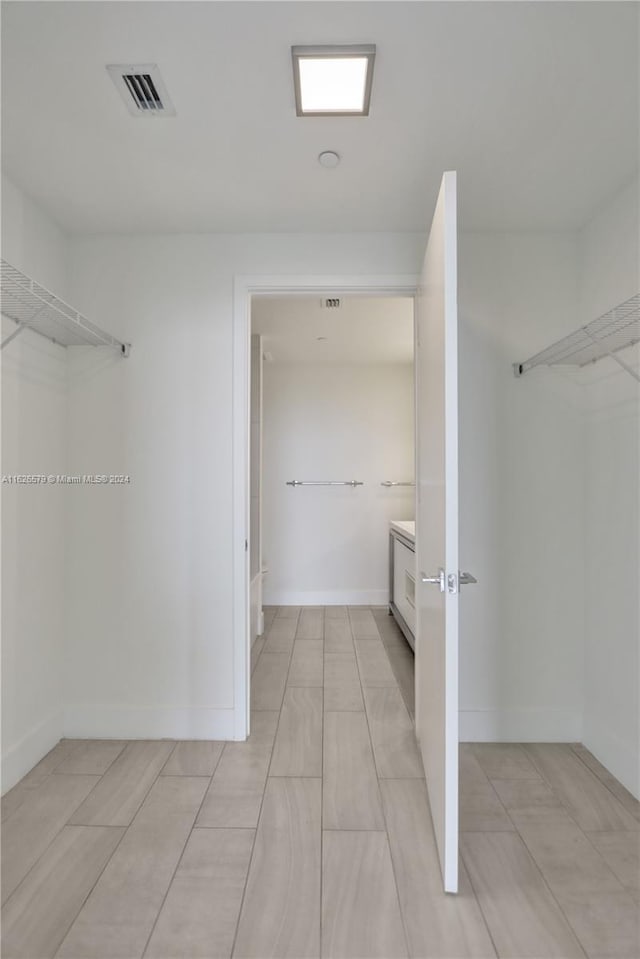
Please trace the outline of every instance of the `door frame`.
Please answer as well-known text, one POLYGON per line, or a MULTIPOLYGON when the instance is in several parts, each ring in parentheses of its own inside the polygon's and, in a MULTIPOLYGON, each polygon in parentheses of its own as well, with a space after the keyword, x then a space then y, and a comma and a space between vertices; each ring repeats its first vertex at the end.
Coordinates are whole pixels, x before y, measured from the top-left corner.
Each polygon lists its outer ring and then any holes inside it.
POLYGON ((250 449, 250 421, 251 297, 257 295, 285 296, 289 295, 358 294, 368 296, 400 296, 415 297, 418 281, 416 274, 287 275, 235 275, 234 280, 233 301, 232 396, 232 521, 233 526, 232 563, 234 727, 234 740, 246 740, 250 730, 250 582, 249 567, 250 545, 249 504, 250 496, 249 455, 250 449))

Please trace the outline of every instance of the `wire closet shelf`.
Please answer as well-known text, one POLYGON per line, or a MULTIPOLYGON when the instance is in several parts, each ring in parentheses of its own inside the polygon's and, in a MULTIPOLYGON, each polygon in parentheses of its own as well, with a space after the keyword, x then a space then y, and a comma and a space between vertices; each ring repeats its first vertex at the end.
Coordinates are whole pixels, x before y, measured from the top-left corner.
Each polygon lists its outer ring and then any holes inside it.
POLYGON ((636 295, 525 361, 513 365, 516 378, 538 366, 573 365, 583 367, 608 355, 636 379, 640 382, 640 373, 618 355, 622 351, 640 342, 640 293, 636 295))
POLYGON ((16 328, 2 340, 0 347, 3 348, 25 329, 29 329, 63 347, 76 346, 106 346, 114 349, 123 356, 129 356, 130 344, 122 342, 100 328, 55 295, 4 260, 0 260, 0 302, 2 314, 17 324, 16 328))

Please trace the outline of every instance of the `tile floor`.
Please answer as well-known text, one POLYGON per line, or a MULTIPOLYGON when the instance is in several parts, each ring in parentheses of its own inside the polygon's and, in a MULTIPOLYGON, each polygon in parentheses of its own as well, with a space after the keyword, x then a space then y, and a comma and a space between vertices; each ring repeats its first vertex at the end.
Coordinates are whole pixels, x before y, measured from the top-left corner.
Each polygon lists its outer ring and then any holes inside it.
POLYGON ((640 805, 583 747, 574 745, 465 745, 461 747, 461 891, 457 897, 443 895, 418 752, 413 733, 413 655, 384 609, 285 608, 267 610, 267 629, 253 649, 252 734, 248 743, 63 741, 2 799, 2 955, 5 959, 53 957, 92 959, 263 957, 431 957, 435 959, 502 957, 636 959, 640 956, 640 805))

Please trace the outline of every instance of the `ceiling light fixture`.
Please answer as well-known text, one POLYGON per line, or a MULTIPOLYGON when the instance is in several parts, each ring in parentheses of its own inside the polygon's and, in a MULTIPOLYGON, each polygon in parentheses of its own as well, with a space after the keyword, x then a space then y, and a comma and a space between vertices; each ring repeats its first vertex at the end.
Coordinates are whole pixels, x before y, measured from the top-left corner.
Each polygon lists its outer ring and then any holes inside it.
POLYGON ((296 110, 297 116, 368 116, 369 110, 376 45, 352 45, 348 46, 293 46, 292 51, 296 110))

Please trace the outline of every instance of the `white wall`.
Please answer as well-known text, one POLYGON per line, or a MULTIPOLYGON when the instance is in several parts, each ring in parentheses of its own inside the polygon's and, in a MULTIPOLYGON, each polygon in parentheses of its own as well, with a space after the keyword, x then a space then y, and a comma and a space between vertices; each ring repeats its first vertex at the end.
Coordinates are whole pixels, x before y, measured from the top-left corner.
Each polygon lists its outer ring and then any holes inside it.
MULTIPOLYGON (((63 703, 61 678, 64 667, 65 594, 65 511, 69 489, 50 485, 16 485, 2 483, 2 790, 6 790, 36 763, 63 735, 63 703)), ((25 330, 2 351, 2 475, 64 473, 66 468, 66 351, 25 330)), ((67 237, 8 180, 2 179, 2 257, 58 294, 65 296, 67 237)), ((12 322, 2 317, 3 337, 16 328, 12 322)))
POLYGON ((579 304, 582 323, 596 318, 639 292, 638 284, 640 267, 639 232, 639 180, 635 179, 598 212, 578 236, 579 262, 579 304))
POLYGON ((2 258, 30 276, 62 298, 66 297, 68 281, 68 237, 44 212, 38 205, 3 174, 2 179, 2 258))
POLYGON ((477 577, 478 585, 464 590, 461 602, 461 738, 467 740, 579 740, 581 735, 584 614, 584 428, 578 386, 541 369, 516 380, 511 367, 576 326, 577 260, 572 237, 524 235, 469 235, 462 238, 460 253, 461 456, 460 471, 461 523, 460 563, 477 577))
MULTIPOLYGON (((72 498, 69 537, 70 576, 67 690, 69 735, 231 736, 233 700, 231 417, 232 300, 233 274, 411 273, 418 269, 424 241, 421 236, 274 236, 245 237, 198 236, 77 239, 72 242, 72 297, 77 307, 134 345, 129 359, 75 358, 70 369, 70 470, 130 473, 130 487, 80 492, 72 498), (98 366, 89 376, 85 364, 98 366)), ((480 579, 479 589, 465 593, 469 619, 461 679, 462 727, 468 738, 581 738, 583 596, 581 575, 584 502, 582 423, 573 406, 573 386, 560 379, 513 378, 510 365, 575 325, 577 290, 576 253, 573 238, 484 235, 464 238, 461 253, 462 335, 473 356, 463 375, 463 438, 480 465, 462 462, 464 562, 480 579)))
POLYGON ((354 365, 270 363, 264 366, 264 556, 269 572, 265 579, 265 604, 274 605, 385 604, 388 600, 388 533, 390 520, 414 519, 414 489, 406 488, 387 489, 380 486, 382 480, 414 480, 414 413, 413 370, 411 364, 383 365, 354 365), (364 487, 323 487, 293 488, 285 485, 291 479, 363 480, 364 487))
POLYGON ((71 295, 77 308, 134 345, 129 359, 103 359, 92 354, 70 360, 70 470, 130 473, 130 486, 110 489, 82 489, 72 498, 69 533, 69 632, 67 652, 67 735, 232 737, 234 700, 232 592, 232 299, 234 274, 353 274, 413 272, 418 263, 423 239, 418 236, 369 235, 277 236, 205 236, 81 238, 71 242, 71 295))
MULTIPOLYGON (((16 490, 10 509, 22 525, 11 527, 5 498, 4 591, 5 770, 17 771, 30 751, 34 761, 61 732, 54 716, 67 703, 64 733, 74 736, 228 736, 233 730, 232 511, 232 292, 235 273, 415 273, 421 259, 423 236, 293 236, 80 237, 71 241, 68 298, 83 312, 134 345, 129 360, 98 351, 77 351, 68 361, 68 447, 65 461, 58 350, 33 341, 47 375, 19 353, 20 381, 5 369, 4 473, 64 463, 67 471, 127 473, 132 483, 117 488, 74 488, 67 498, 67 643, 62 655, 64 571, 59 549, 65 514, 54 490, 46 490, 47 509, 23 516, 16 490), (66 684, 59 696, 60 669, 66 684)), ((578 325, 580 297, 578 252, 574 237, 470 235, 461 242, 462 434, 466 452, 461 465, 462 563, 479 577, 479 587, 464 594, 461 682, 462 730, 466 738, 580 739, 584 672, 587 681, 586 740, 606 763, 609 753, 596 742, 606 723, 614 736, 625 736, 633 719, 632 688, 625 713, 610 709, 633 665, 633 650, 623 644, 621 661, 631 666, 610 677, 608 698, 599 703, 593 682, 602 668, 593 652, 603 650, 592 605, 590 650, 584 661, 584 557, 588 540, 584 520, 599 502, 610 507, 610 478, 602 472, 587 485, 585 463, 610 464, 633 441, 634 420, 613 429, 591 430, 587 454, 581 386, 544 371, 515 380, 510 365, 578 325)), ((64 236, 12 191, 5 205, 5 256, 64 294, 64 236)), ((615 522, 621 529, 629 515, 629 533, 618 559, 631 578, 634 570, 633 461, 615 522)), ((616 609, 633 628, 633 607, 618 601, 616 609)), ((596 247, 595 232, 584 235, 582 251, 596 247)))
MULTIPOLYGON (((640 707, 639 686, 640 664, 640 626, 639 605, 640 479, 639 458, 640 436, 640 387, 628 373, 618 370, 610 361, 603 361, 584 387, 587 401, 586 568, 586 599, 584 743, 636 796, 640 796, 640 707)), ((611 201, 580 235, 580 298, 583 321, 589 321, 640 291, 638 189, 637 181, 611 201)), ((639 348, 635 349, 636 369, 640 368, 639 348)))

